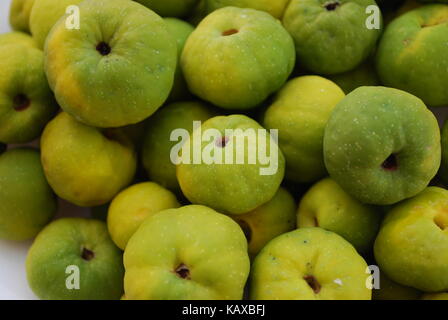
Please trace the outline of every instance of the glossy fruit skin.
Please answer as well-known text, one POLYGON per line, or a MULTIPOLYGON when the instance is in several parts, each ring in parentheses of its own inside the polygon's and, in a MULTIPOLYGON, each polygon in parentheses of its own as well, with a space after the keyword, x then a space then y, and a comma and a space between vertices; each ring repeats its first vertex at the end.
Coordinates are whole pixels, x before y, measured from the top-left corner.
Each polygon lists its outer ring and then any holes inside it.
POLYGON ((175 17, 180 18, 188 16, 193 11, 195 7, 201 0, 135 0, 138 2, 157 13, 158 14, 163 17, 175 17))
MULTIPOLYGON (((236 132, 230 137, 226 137, 226 129, 256 130, 254 132, 264 128, 255 121, 243 115, 232 115, 230 116, 220 116, 212 118, 203 123, 200 129, 203 133, 210 129, 217 130, 220 134, 218 144, 223 138, 228 141, 222 152, 222 163, 214 163, 208 164, 204 161, 198 164, 194 163, 193 158, 188 164, 183 160, 176 168, 176 174, 183 193, 192 203, 205 205, 225 214, 244 214, 256 208, 272 199, 280 186, 284 176, 285 166, 285 160, 281 151, 268 132, 265 138, 266 154, 271 155, 274 148, 278 153, 278 159, 272 159, 272 163, 276 162, 276 170, 270 174, 260 175, 260 169, 270 167, 262 164, 257 158, 253 164, 249 164, 249 156, 257 154, 251 152, 247 145, 255 146, 255 151, 259 145, 261 151, 261 144, 247 144, 247 137, 243 146, 237 146, 237 139, 242 136, 236 132), (236 163, 236 159, 230 164, 225 162, 226 153, 232 154, 244 153, 243 165, 236 163)), ((199 137, 196 137, 195 132, 199 132, 198 128, 184 144, 184 149, 191 150, 189 154, 193 155, 195 146, 200 144, 200 149, 203 155, 211 141, 199 141, 199 137)))
POLYGON ((13 31, 9 32, 0 34, 0 47, 1 47, 8 44, 20 44, 31 47, 36 48, 37 48, 37 45, 33 38, 30 35, 23 32, 17 31, 13 31))
POLYGON ((105 223, 97 220, 80 218, 62 218, 51 223, 38 235, 30 249, 26 261, 26 267, 28 283, 33 291, 40 299, 49 300, 119 300, 123 292, 123 280, 124 271, 121 251, 114 245, 107 232, 107 228, 105 223), (66 285, 67 278, 71 275, 66 272, 68 266, 75 266, 79 268, 79 289, 68 289, 66 285), (84 248, 93 252, 93 256, 89 261, 82 257, 84 248))
POLYGON ((315 184, 303 197, 299 205, 297 212, 297 224, 298 228, 309 227, 319 227, 336 233, 344 238, 348 241, 361 253, 365 252, 373 247, 373 243, 377 234, 382 217, 381 213, 373 207, 368 205, 363 204, 346 193, 342 189, 335 181, 330 178, 326 178, 315 184))
POLYGON ((281 235, 267 244, 256 258, 252 266, 251 277, 250 298, 254 300, 371 300, 371 290, 366 287, 366 273, 367 265, 363 258, 359 256, 353 246, 337 234, 318 228, 303 228, 281 235), (319 292, 315 292, 307 282, 305 277, 313 276, 320 285, 319 292))
POLYGON ((235 7, 246 8, 250 8, 258 10, 267 12, 277 19, 281 19, 282 16, 288 4, 289 0, 278 0, 274 1, 270 0, 204 0, 205 11, 209 13, 221 8, 230 6, 235 7))
POLYGON ((44 57, 41 51, 28 45, 18 44, 7 44, 1 47, 0 54, 0 68, 2 71, 2 76, 0 79, 0 142, 7 143, 24 143, 32 141, 40 135, 45 125, 55 115, 57 108, 57 104, 51 91, 48 85, 44 70, 44 57))
POLYGON ((62 112, 46 126, 41 138, 41 157, 46 177, 58 196, 79 206, 98 206, 108 202, 121 190, 131 183, 135 173, 137 162, 133 144, 119 129, 104 132, 99 129, 87 126, 77 121, 66 113, 62 112))
POLYGON ((210 300, 220 299, 225 300, 242 300, 244 287, 249 273, 250 266, 247 251, 247 243, 243 233, 236 222, 230 218, 204 206, 191 205, 176 209, 165 210, 147 219, 132 237, 129 242, 124 253, 125 275, 124 283, 126 299, 137 300, 210 300), (188 277, 183 278, 175 272, 181 264, 188 269, 188 277))
POLYGON ((216 115, 213 109, 205 103, 194 101, 187 102, 180 102, 167 105, 158 111, 150 118, 146 131, 143 145, 142 158, 143 164, 150 180, 156 182, 165 187, 177 193, 181 192, 179 184, 176 175, 176 166, 172 162, 170 158, 171 149, 178 143, 170 140, 171 133, 175 130, 180 128, 188 130, 191 134, 193 130, 193 121, 199 121, 203 122, 216 115))
POLYGON ((435 175, 440 165, 441 152, 440 143, 440 133, 437 120, 420 99, 410 94, 400 90, 382 87, 361 87, 352 92, 336 106, 326 127, 324 139, 324 157, 326 166, 332 178, 349 194, 364 203, 383 205, 393 204, 407 198, 413 197, 424 189, 435 175))
POLYGON ((166 100, 172 88, 177 58, 176 42, 169 33, 163 19, 145 7, 133 1, 121 0, 90 0, 79 5, 81 29, 68 30, 65 25, 65 20, 61 19, 54 27, 48 37, 45 48, 45 63, 48 80, 62 109, 88 125, 105 128, 110 127, 119 127, 141 122, 154 113, 166 100), (118 10, 121 14, 117 15, 118 10))
POLYGON ((286 178, 292 181, 302 183, 314 182, 327 175, 323 155, 323 140, 325 127, 333 109, 345 96, 342 90, 334 83, 324 78, 317 76, 305 76, 292 79, 281 89, 265 113, 262 123, 266 129, 279 129, 279 145, 286 159, 286 178))
POLYGON ((448 205, 448 190, 436 187, 429 187, 414 198, 401 202, 390 211, 384 220, 374 246, 375 258, 382 271, 395 282, 427 292, 439 292, 448 290, 448 235, 446 231, 448 227, 448 217, 446 209, 448 205))
POLYGON ((406 13, 395 20, 387 27, 378 48, 376 60, 378 74, 385 85, 404 90, 419 97, 428 105, 434 107, 448 105, 448 92, 445 87, 448 80, 448 73, 444 71, 448 68, 448 49, 446 45, 448 38, 448 5, 434 4, 424 6, 406 13))
POLYGON ((0 155, 0 238, 8 240, 21 241, 31 239, 49 222, 56 212, 57 206, 55 196, 45 178, 40 160, 40 156, 38 150, 23 148, 9 150, 0 155))
POLYGON ((12 0, 11 3, 9 15, 9 21, 12 28, 14 30, 30 33, 30 29, 29 22, 31 10, 34 4, 35 0, 12 0))
POLYGON ((285 189, 280 187, 275 196, 270 201, 247 213, 239 215, 231 216, 240 226, 244 232, 248 241, 248 248, 250 257, 254 258, 267 243, 274 238, 284 233, 294 230, 295 226, 295 218, 296 204, 291 194, 285 189))
POLYGON ((113 241, 120 249, 124 250, 129 240, 143 222, 149 217, 161 211, 171 208, 178 208, 179 204, 174 194, 155 183, 151 182, 146 182, 131 186, 119 193, 112 201, 108 209, 107 222, 109 232, 113 241))
POLYGON ((65 15, 67 7, 74 5, 79 5, 83 0, 35 0, 30 14, 29 22, 30 26, 30 31, 35 41, 40 49, 43 50, 45 46, 46 39, 52 28, 56 23, 61 18, 65 15))
POLYGON ((191 95, 188 89, 180 64, 180 59, 186 42, 191 33, 194 31, 194 27, 190 24, 182 20, 174 18, 164 18, 165 23, 168 29, 168 31, 175 39, 177 44, 178 62, 175 73, 173 86, 170 94, 166 102, 184 101, 188 99, 191 99, 191 95))
POLYGON ((188 39, 181 58, 182 69, 191 92, 203 99, 217 106, 227 109, 248 109, 256 107, 261 103, 272 93, 278 90, 286 81, 293 69, 295 62, 295 56, 293 40, 283 27, 280 22, 267 13, 251 9, 246 9, 231 7, 227 7, 215 11, 206 17, 198 26, 188 39))
POLYGON ((334 74, 346 72, 354 68, 367 58, 374 48, 377 40, 381 33, 381 29, 367 29, 366 24, 367 16, 366 11, 367 6, 376 5, 375 0, 346 0, 336 1, 341 4, 333 10, 327 10, 325 4, 331 2, 324 0, 291 0, 282 19, 283 24, 294 39, 299 63, 314 73, 321 74, 334 74))

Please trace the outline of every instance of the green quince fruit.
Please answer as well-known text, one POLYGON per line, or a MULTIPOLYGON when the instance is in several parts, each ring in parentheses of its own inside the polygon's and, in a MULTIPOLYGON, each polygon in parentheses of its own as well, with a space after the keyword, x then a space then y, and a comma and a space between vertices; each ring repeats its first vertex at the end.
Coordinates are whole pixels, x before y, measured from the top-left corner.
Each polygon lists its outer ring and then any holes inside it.
POLYGON ((322 0, 291 0, 288 5, 283 17, 283 24, 294 39, 299 63, 312 72, 320 74, 335 74, 350 71, 363 62, 372 52, 381 33, 381 22, 378 29, 369 29, 366 25, 367 18, 366 9, 370 6, 376 6, 376 2, 372 0, 336 0, 332 1, 322 0))
POLYGON ((9 17, 9 21, 12 28, 14 30, 20 31, 28 33, 30 32, 30 27, 29 22, 30 18, 31 10, 34 4, 35 0, 12 0, 10 7, 9 17))
POLYGON ((64 17, 55 25, 48 37, 45 48, 46 70, 50 86, 55 93, 56 99, 64 110, 86 124, 98 127, 118 127, 138 123, 151 115, 165 102, 172 88, 177 56, 176 44, 162 19, 150 10, 135 2, 126 0, 89 0, 79 4, 80 22, 80 29, 67 30, 64 17))
MULTIPOLYGON (((29 20, 30 30, 33 37, 37 44, 40 49, 44 49, 46 39, 52 28, 60 18, 64 16, 68 7, 75 5, 79 5, 83 0, 35 0, 31 11, 29 20)), ((65 19, 64 21, 64 27, 65 25, 65 19)))
POLYGON ((332 178, 350 195, 365 203, 384 205, 393 204, 407 198, 414 196, 423 190, 438 171, 441 156, 440 137, 440 131, 436 118, 420 99, 408 93, 396 89, 381 87, 361 87, 352 92, 336 106, 327 124, 324 139, 324 157, 326 166, 332 178))
POLYGON ((390 211, 384 220, 374 246, 375 257, 381 269, 394 281, 403 285, 413 287, 426 292, 438 292, 448 290, 448 191, 437 187, 429 187, 414 198, 401 202, 390 211))
POLYGON ((118 247, 124 250, 129 240, 143 222, 147 218, 161 211, 172 208, 176 208, 180 206, 174 194, 155 183, 150 182, 133 185, 122 191, 115 197, 109 206, 107 220, 108 229, 112 239, 118 247))
POLYGON ((123 281, 124 271, 121 252, 114 244, 108 234, 106 224, 102 221, 79 218, 62 218, 51 223, 38 235, 30 249, 26 261, 26 269, 28 282, 32 290, 39 298, 47 300, 119 300, 123 292, 123 281))
POLYGON ((269 13, 274 17, 280 20, 289 1, 290 0, 227 0, 203 0, 206 12, 209 13, 221 8, 230 6, 235 7, 246 8, 250 8, 262 11, 269 13))
POLYGON ((167 300, 213 300, 217 299, 230 300, 242 299, 244 287, 249 273, 250 266, 247 251, 247 243, 243 233, 237 224, 233 220, 206 207, 193 205, 175 209, 165 210, 145 220, 129 241, 124 254, 125 274, 124 282, 126 299, 167 300))
POLYGON ((17 31, 12 31, 6 33, 0 34, 0 47, 2 47, 9 44, 21 44, 30 47, 37 48, 37 45, 34 40, 31 36, 23 32, 17 31))
POLYGON ((200 0, 135 0, 158 14, 163 17, 178 17, 180 18, 185 17, 192 13, 200 0))
POLYGON ((423 300, 448 300, 448 293, 440 293, 428 294, 429 293, 425 294, 420 298, 423 300))
POLYGON ((2 73, 2 77, 0 77, 0 141, 4 143, 25 143, 35 139, 40 135, 45 125, 53 116, 58 108, 53 95, 48 85, 44 70, 44 57, 41 51, 33 47, 19 44, 1 46, 0 55, 0 69, 2 73))
POLYGON ((448 48, 446 44, 448 40, 448 5, 433 5, 425 6, 411 11, 394 20, 386 29, 379 46, 377 54, 377 69, 382 82, 386 85, 404 90, 417 96, 430 106, 434 107, 448 105, 448 91, 445 86, 448 81, 448 48))
POLYGON ((327 175, 323 157, 323 139, 326 124, 334 108, 345 96, 342 90, 334 83, 318 76, 304 76, 289 81, 279 92, 270 107, 266 110, 262 124, 266 129, 279 129, 279 145, 286 159, 286 178, 293 181, 302 183, 307 182, 314 182, 327 175))
POLYGON ((367 275, 367 264, 351 244, 335 233, 318 228, 303 228, 284 234, 274 239, 264 247, 253 263, 251 273, 250 298, 254 300, 370 300, 372 292, 366 285, 367 275))
POLYGON ((179 62, 176 68, 173 87, 167 101, 171 102, 176 101, 181 101, 187 99, 191 96, 180 65, 180 59, 186 42, 191 33, 194 31, 194 27, 190 24, 182 20, 174 18, 165 18, 164 20, 170 34, 175 38, 177 43, 178 61, 179 62))
POLYGON ((340 74, 329 76, 328 78, 334 82, 347 94, 360 87, 365 86, 378 86, 380 83, 376 70, 373 64, 369 60, 356 68, 350 71, 340 74))
POLYGON ((156 182, 165 187, 177 193, 180 193, 180 187, 176 175, 176 168, 171 159, 171 150, 178 143, 175 141, 171 141, 171 133, 175 130, 181 128, 186 130, 191 134, 193 130, 193 121, 205 121, 216 115, 206 104, 199 102, 180 102, 165 106, 154 114, 149 120, 143 145, 142 160, 147 173, 150 180, 156 182))
POLYGON ((352 244, 359 252, 364 253, 371 249, 379 228, 382 216, 375 208, 363 204, 349 195, 332 179, 327 178, 315 184, 303 197, 299 205, 297 213, 297 225, 299 228, 310 227, 319 227, 336 233, 344 238, 352 244))
POLYGON ((58 196, 79 206, 97 206, 109 202, 115 195, 132 181, 135 173, 137 160, 133 145, 129 138, 118 129, 103 130, 87 126, 77 121, 66 113, 62 112, 46 126, 41 138, 42 162, 47 179, 58 196))
POLYGON ((373 289, 373 300, 418 300, 422 293, 417 289, 401 285, 395 282, 390 279, 383 273, 381 273, 380 280, 380 289, 373 289))
POLYGON ((56 212, 57 205, 56 198, 47 182, 41 165, 39 152, 37 150, 21 148, 7 151, 0 155, 0 238, 10 240, 20 241, 33 238, 50 220, 56 212))
POLYGON ((295 60, 294 44, 292 38, 282 26, 280 22, 267 13, 251 9, 245 9, 233 7, 226 7, 215 11, 205 18, 187 40, 181 59, 182 68, 189 87, 192 93, 220 107, 228 109, 248 109, 258 106, 272 93, 281 88, 294 68, 295 60))
POLYGON ((280 186, 284 176, 285 166, 285 159, 272 136, 255 121, 243 115, 220 116, 209 119, 193 132, 183 146, 176 172, 180 186, 185 196, 193 203, 208 206, 220 212, 228 214, 242 214, 251 211, 272 199, 280 186), (202 159, 197 159, 198 155, 202 159))
POLYGON ((294 199, 288 191, 281 187, 276 194, 271 200, 257 208, 247 213, 239 215, 231 216, 240 226, 246 236, 248 243, 249 257, 254 258, 265 245, 271 240, 284 233, 294 230, 295 226, 295 218, 296 204, 294 199))

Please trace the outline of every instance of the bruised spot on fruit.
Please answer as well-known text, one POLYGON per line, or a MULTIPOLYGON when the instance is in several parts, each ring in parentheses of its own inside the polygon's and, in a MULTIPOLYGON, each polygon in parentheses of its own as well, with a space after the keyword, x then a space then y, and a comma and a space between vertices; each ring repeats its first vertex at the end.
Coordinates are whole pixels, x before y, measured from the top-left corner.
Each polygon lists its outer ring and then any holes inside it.
POLYGON ((398 168, 398 163, 397 158, 395 154, 391 154, 381 165, 384 170, 389 171, 396 171, 398 168))
POLYGON ((237 220, 237 222, 240 226, 248 242, 249 243, 250 243, 252 236, 252 232, 251 228, 247 222, 243 220, 237 220))
POLYGON ((236 29, 230 29, 222 32, 222 36, 230 36, 238 33, 239 31, 236 29))
POLYGON ((111 50, 111 48, 108 44, 104 42, 100 42, 96 47, 96 49, 102 56, 106 56, 106 55, 110 54, 111 50))
POLYGON ((223 148, 227 145, 229 141, 229 137, 225 136, 221 136, 223 137, 218 138, 215 143, 217 147, 223 148))
POLYGON ((182 263, 175 269, 175 272, 179 277, 183 279, 190 280, 190 271, 186 265, 182 263))
POLYGON ((324 4, 324 8, 325 7, 327 11, 333 11, 337 9, 340 5, 341 4, 337 1, 330 1, 332 2, 328 2, 324 4))
POLYGON ((311 275, 308 275, 303 278, 314 292, 316 294, 318 294, 319 293, 321 289, 321 285, 320 284, 315 277, 311 275))
POLYGON ((29 98, 24 94, 17 94, 13 99, 13 108, 17 111, 22 111, 26 109, 30 106, 31 102, 29 98))
POLYGON ((85 261, 89 261, 93 259, 95 255, 94 256, 94 252, 86 248, 84 248, 82 249, 82 253, 81 255, 82 259, 87 260, 85 261))

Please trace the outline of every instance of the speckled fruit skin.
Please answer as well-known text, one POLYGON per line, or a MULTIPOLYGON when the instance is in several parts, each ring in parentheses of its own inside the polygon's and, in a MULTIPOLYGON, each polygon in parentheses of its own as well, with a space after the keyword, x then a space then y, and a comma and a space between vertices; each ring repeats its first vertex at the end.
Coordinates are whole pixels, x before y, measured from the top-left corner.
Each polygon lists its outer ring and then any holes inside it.
POLYGON ((61 17, 65 15, 67 7, 71 5, 79 5, 83 0, 35 0, 34 4, 30 14, 30 21, 29 21, 31 33, 39 48, 42 49, 44 48, 46 39, 52 28, 61 17))
POLYGON ((123 279, 124 271, 121 252, 114 244, 110 238, 105 223, 97 220, 77 218, 62 218, 51 223, 38 235, 30 249, 26 261, 26 267, 28 283, 35 294, 40 298, 46 300, 119 300, 123 292, 123 279), (79 289, 67 289, 66 282, 72 272, 66 273, 67 266, 77 266, 79 270, 79 289), (83 253, 84 249, 91 251, 93 255, 90 260, 83 259, 83 253))
POLYGON ((291 0, 285 12, 282 20, 285 27, 293 37, 296 45, 297 56, 299 63, 314 73, 323 74, 334 74, 346 72, 354 68, 367 58, 373 49, 382 30, 374 29, 370 30, 365 26, 367 17, 366 8, 371 5, 376 5, 375 0, 339 0, 340 5, 333 10, 327 10, 325 5, 333 2, 325 0, 291 0))
POLYGON ((29 23, 31 10, 34 4, 35 0, 12 0, 11 3, 9 15, 9 20, 11 27, 15 30, 30 33, 30 28, 29 23))
POLYGON ((135 173, 137 160, 133 145, 127 136, 118 129, 103 132, 99 129, 82 124, 66 113, 62 112, 51 121, 45 128, 41 138, 41 158, 46 177, 58 196, 79 206, 98 206, 109 202, 115 195, 132 181, 135 173))
POLYGON ((142 162, 150 180, 156 182, 165 187, 177 193, 181 191, 176 175, 176 166, 172 162, 170 158, 171 149, 179 142, 170 141, 171 133, 175 130, 181 128, 188 130, 191 134, 193 130, 193 121, 201 121, 203 122, 216 115, 206 104, 201 102, 192 101, 190 102, 182 102, 170 104, 157 111, 149 120, 144 140, 142 154, 142 162))
POLYGON ((409 12, 393 21, 386 29, 379 46, 377 54, 377 68, 379 76, 385 85, 402 89, 419 97, 428 105, 434 107, 448 105, 448 91, 445 86, 448 81, 448 49, 446 45, 448 41, 448 5, 428 5, 409 12))
POLYGON ((158 14, 163 17, 178 17, 180 18, 185 17, 191 13, 192 13, 195 7, 201 0, 135 0, 138 2, 152 10, 158 14))
MULTIPOLYGON (((269 166, 261 164, 256 158, 255 164, 249 164, 249 153, 247 139, 245 137, 244 150, 237 148, 237 135, 230 137, 225 136, 225 129, 252 129, 256 130, 263 129, 257 122, 243 115, 232 115, 228 117, 220 116, 212 118, 203 123, 200 129, 203 133, 209 129, 214 129, 219 131, 222 137, 215 143, 220 143, 223 138, 228 141, 222 152, 222 164, 207 164, 203 162, 195 165, 192 160, 190 164, 182 163, 176 166, 176 174, 183 193, 192 203, 206 205, 222 213, 235 214, 247 213, 272 199, 277 191, 284 177, 285 163, 284 156, 268 133, 266 137, 266 154, 270 156, 272 148, 277 148, 278 154, 278 169, 273 175, 260 175, 260 168, 265 168, 269 166), (233 152, 233 155, 244 152, 244 164, 237 164, 235 158, 232 165, 224 162, 226 152, 233 152)), ((203 154, 211 141, 195 141, 198 137, 193 133, 184 145, 184 149, 190 149, 191 156, 194 151, 194 145, 200 145, 203 154)))
POLYGON ((440 141, 440 132, 436 118, 420 99, 410 94, 400 90, 382 87, 361 87, 352 92, 336 106, 327 124, 324 139, 324 157, 326 166, 332 178, 348 193, 362 202, 371 204, 388 205, 416 195, 424 189, 435 175, 440 165, 441 152, 440 141))
POLYGON ((50 220, 56 212, 56 199, 52 191, 45 178, 40 160, 40 156, 38 150, 20 148, 7 151, 0 156, 0 238, 3 239, 20 241, 30 239, 36 235, 50 220))
POLYGON ((247 251, 247 243, 243 233, 236 222, 230 218, 204 206, 191 205, 177 209, 171 209, 165 210, 147 219, 132 237, 129 242, 124 253, 125 275, 124 282, 126 299, 139 300, 242 300, 244 287, 249 273, 250 266, 247 251), (176 272, 181 265, 188 270, 185 278, 176 272))
POLYGON ((3 45, 0 51, 0 70, 2 70, 2 75, 0 78, 0 142, 7 143, 23 143, 28 142, 38 137, 46 124, 56 112, 57 105, 52 93, 48 85, 44 71, 44 60, 43 53, 39 50, 25 45, 17 44, 3 45))
POLYGON ((283 85, 292 71, 295 63, 295 56, 293 40, 283 27, 280 22, 267 13, 251 9, 246 9, 231 7, 226 7, 215 11, 206 17, 188 39, 181 58, 181 65, 190 90, 199 97, 220 107, 228 109, 249 109, 257 106, 283 85))
POLYGON ((342 189, 335 181, 330 178, 326 178, 313 185, 309 191, 304 195, 299 205, 297 212, 297 224, 298 228, 311 227, 319 227, 336 233, 344 238, 348 241, 361 253, 366 252, 371 249, 379 228, 382 217, 381 213, 373 207, 368 205, 363 204, 346 193, 342 189))
POLYGON ((159 212, 167 209, 180 207, 174 194, 155 183, 151 182, 144 182, 129 187, 118 194, 111 203, 108 210, 107 223, 109 232, 113 241, 120 249, 124 250, 128 241, 145 219, 159 212))
POLYGON ((269 13, 274 17, 281 20, 284 11, 289 1, 289 0, 233 0, 204 0, 206 12, 211 13, 211 12, 221 8, 230 6, 244 8, 250 8, 262 11, 269 13))
POLYGON ((24 45, 30 47, 37 48, 37 45, 33 38, 30 35, 23 32, 17 31, 13 31, 9 32, 0 34, 0 47, 1 47, 8 44, 19 44, 24 45))
POLYGON ((121 0, 89 0, 79 5, 80 15, 80 29, 68 30, 65 25, 65 19, 60 19, 48 36, 45 49, 45 66, 50 86, 55 93, 56 99, 64 110, 86 124, 98 127, 118 127, 136 123, 144 120, 156 111, 166 100, 172 87, 176 65, 177 53, 175 40, 169 33, 163 19, 145 7, 133 1, 121 0), (110 52, 96 49, 105 45, 110 47, 110 52))
POLYGON ((387 277, 384 273, 380 273, 380 289, 376 289, 372 290, 372 299, 375 300, 418 300, 422 294, 421 291, 417 290, 417 289, 401 285, 393 281, 387 277))
POLYGON ((295 218, 296 204, 291 194, 285 189, 281 187, 270 201, 251 211, 241 215, 231 216, 240 226, 244 232, 248 241, 248 248, 250 257, 254 258, 267 243, 274 238, 284 233, 294 230, 295 226, 295 218))
POLYGON ((177 44, 178 62, 175 73, 173 86, 170 94, 166 102, 184 101, 192 97, 191 96, 180 65, 180 60, 184 46, 190 34, 194 31, 194 27, 190 24, 182 20, 174 18, 164 18, 164 20, 169 32, 175 39, 177 44))
POLYGON ((251 273, 250 298, 254 300, 371 300, 371 290, 366 287, 366 274, 367 264, 350 243, 334 233, 318 228, 304 228, 281 235, 270 242, 262 250, 253 263, 251 273), (315 291, 307 282, 305 277, 313 277, 320 285, 319 292, 315 291))
POLYGON ((304 183, 317 181, 327 175, 323 157, 323 139, 325 126, 334 108, 346 95, 334 82, 318 76, 305 76, 290 80, 279 92, 272 103, 265 112, 262 124, 266 129, 279 129, 279 145, 286 159, 286 178, 295 182, 304 183))
POLYGON ((399 204, 388 213, 382 225, 374 246, 375 257, 382 271, 386 273, 392 280, 403 285, 413 287, 426 292, 439 292, 448 290, 448 199, 448 190, 436 187, 429 187, 417 196, 399 204))

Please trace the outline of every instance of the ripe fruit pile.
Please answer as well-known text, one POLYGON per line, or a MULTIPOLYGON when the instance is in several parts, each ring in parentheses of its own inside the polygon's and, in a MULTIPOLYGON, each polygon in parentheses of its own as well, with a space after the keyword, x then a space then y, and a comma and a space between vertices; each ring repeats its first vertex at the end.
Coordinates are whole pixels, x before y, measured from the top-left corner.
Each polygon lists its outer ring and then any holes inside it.
POLYGON ((25 262, 29 286, 42 299, 390 299, 448 299, 448 170, 448 125, 441 130, 430 107, 448 107, 448 1, 299 0, 12 0, 9 20, 14 31, 0 36, 0 238, 17 242, 35 238, 25 262), (92 218, 62 218, 54 220, 58 198, 91 210, 92 218), (39 139, 40 150, 21 145, 39 139), (250 132, 259 133, 254 140, 250 132))

